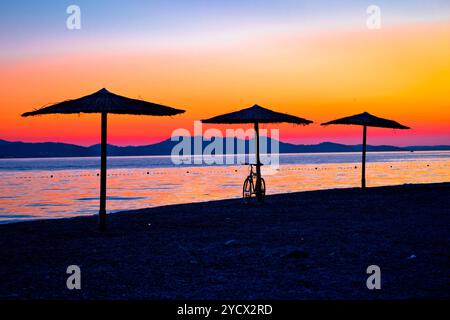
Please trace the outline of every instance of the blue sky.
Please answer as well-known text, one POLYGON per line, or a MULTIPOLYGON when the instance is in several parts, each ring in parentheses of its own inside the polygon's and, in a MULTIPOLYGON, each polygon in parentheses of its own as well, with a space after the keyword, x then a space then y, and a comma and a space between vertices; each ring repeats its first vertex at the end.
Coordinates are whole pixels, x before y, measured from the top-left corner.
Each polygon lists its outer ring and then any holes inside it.
POLYGON ((372 3, 381 7, 384 23, 408 23, 449 19, 450 13, 450 1, 435 0, 421 1, 415 0, 385 1, 374 0, 368 1, 312 1, 290 0, 192 0, 188 1, 134 0, 125 1, 93 0, 64 1, 52 0, 35 0, 7 1, 1 0, 0 5, 0 40, 9 46, 17 46, 33 39, 51 39, 67 37, 67 32, 65 28, 66 8, 71 4, 79 5, 82 11, 83 36, 113 37, 121 35, 133 36, 137 34, 150 36, 176 33, 197 32, 207 29, 223 29, 256 24, 275 25, 281 23, 291 23, 300 25, 317 24, 325 24, 337 27, 366 20, 365 8, 372 3))
POLYGON ((59 54, 80 53, 88 54, 106 47, 121 50, 125 48, 138 52, 145 48, 160 48, 166 45, 173 47, 188 45, 195 46, 215 42, 226 42, 230 39, 259 36, 315 30, 336 31, 344 28, 354 30, 366 28, 367 15, 366 10, 368 6, 374 4, 380 7, 383 27, 395 25, 411 25, 450 21, 450 0, 399 0, 395 1, 379 0, 330 0, 326 1, 282 0, 137 0, 120 1, 100 0, 25 0, 18 1, 3 0, 0 3, 0 58, 4 61, 26 59, 59 54), (72 33, 66 27, 67 7, 74 4, 81 8, 81 17, 82 29, 72 33))

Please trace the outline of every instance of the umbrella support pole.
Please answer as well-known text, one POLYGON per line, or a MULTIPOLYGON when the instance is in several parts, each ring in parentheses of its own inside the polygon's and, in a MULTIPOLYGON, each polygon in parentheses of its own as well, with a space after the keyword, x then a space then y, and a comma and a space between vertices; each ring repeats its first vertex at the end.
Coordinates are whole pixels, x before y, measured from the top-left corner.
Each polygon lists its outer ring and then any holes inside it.
POLYGON ((258 202, 263 202, 263 198, 261 184, 261 164, 260 159, 259 138, 259 124, 256 122, 254 125, 255 132, 255 136, 256 162, 256 174, 257 176, 255 189, 256 193, 256 197, 258 202))
POLYGON ((100 199, 99 222, 99 227, 100 231, 106 231, 106 191, 107 169, 107 113, 103 112, 101 115, 101 162, 100 185, 100 199))
POLYGON ((361 185, 362 189, 365 189, 366 187, 366 177, 365 179, 366 171, 366 160, 367 136, 367 126, 364 126, 363 129, 363 137, 362 156, 362 176, 361 185))

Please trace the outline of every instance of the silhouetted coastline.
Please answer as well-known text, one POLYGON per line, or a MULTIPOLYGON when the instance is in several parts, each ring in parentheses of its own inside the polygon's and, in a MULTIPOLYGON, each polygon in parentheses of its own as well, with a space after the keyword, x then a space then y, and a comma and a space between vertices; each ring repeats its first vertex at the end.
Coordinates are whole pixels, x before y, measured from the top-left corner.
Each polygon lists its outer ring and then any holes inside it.
MULTIPOLYGON (((24 142, 13 142, 0 140, 0 158, 39 158, 62 157, 96 157, 100 156, 100 145, 94 145, 87 147, 72 144, 51 142, 30 143, 24 142)), ((148 145, 136 146, 117 146, 108 144, 108 155, 113 157, 116 156, 151 156, 170 155, 174 147, 178 142, 168 139, 157 143, 148 145)), ((324 142, 317 144, 309 145, 286 143, 279 140, 279 152, 288 154, 291 153, 317 153, 340 152, 361 152, 363 145, 349 145, 330 142, 324 142)), ((426 151, 445 151, 450 150, 450 145, 422 146, 410 146, 402 147, 386 145, 367 145, 367 152, 426 151)), ((238 138, 234 138, 234 149, 230 154, 237 153, 238 138)), ((267 148, 267 152, 271 153, 271 141, 269 138, 267 148)), ((203 141, 202 146, 202 151, 211 142, 203 141)), ((249 150, 249 141, 245 140, 245 149, 249 150)), ((226 143, 224 140, 223 144, 225 147, 226 143)))

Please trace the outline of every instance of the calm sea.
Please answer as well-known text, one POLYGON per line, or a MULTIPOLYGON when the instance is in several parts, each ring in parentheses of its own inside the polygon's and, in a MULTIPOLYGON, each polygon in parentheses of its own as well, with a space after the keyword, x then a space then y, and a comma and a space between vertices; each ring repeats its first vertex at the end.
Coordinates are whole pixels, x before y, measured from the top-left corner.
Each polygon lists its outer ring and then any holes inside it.
MULTIPOLYGON (((49 159, 0 159, 0 223, 96 214, 98 210, 99 166, 100 162, 99 158, 53 158, 49 159)), ((110 212, 171 204, 195 202, 241 197, 243 181, 248 171, 248 167, 241 165, 192 165, 174 166, 169 156, 155 157, 112 157, 108 159, 108 188, 107 207, 110 212)), ((361 170, 361 153, 316 153, 280 155, 280 167, 273 171, 269 166, 263 167, 263 174, 266 181, 268 194, 320 189, 354 187, 359 186, 361 170)), ((395 185, 409 183, 450 182, 450 151, 434 152, 390 152, 368 153, 367 160, 367 186, 395 185)))

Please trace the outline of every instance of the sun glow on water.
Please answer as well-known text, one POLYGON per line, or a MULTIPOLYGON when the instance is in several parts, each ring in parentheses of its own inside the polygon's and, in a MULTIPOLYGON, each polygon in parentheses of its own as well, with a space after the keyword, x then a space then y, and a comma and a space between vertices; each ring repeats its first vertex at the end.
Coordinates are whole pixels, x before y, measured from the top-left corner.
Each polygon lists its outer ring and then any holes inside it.
MULTIPOLYGON (((0 169, 2 176, 0 187, 0 222, 4 223, 34 219, 68 217, 82 215, 92 215, 98 212, 98 197, 99 179, 96 158, 76 158, 72 159, 50 159, 0 160, 0 169)), ((174 204, 207 201, 242 197, 242 184, 249 169, 245 166, 219 166, 173 167, 168 157, 138 157, 116 158, 109 158, 111 168, 108 173, 107 209, 111 212, 174 204)), ((269 175, 263 166, 263 176, 266 181, 268 194, 335 188, 359 187, 361 170, 359 153, 343 153, 339 154, 304 154, 282 155, 280 169, 269 175)), ((388 153, 368 153, 367 178, 368 186, 397 185, 407 183, 429 183, 450 181, 450 152, 394 152, 388 153)))

